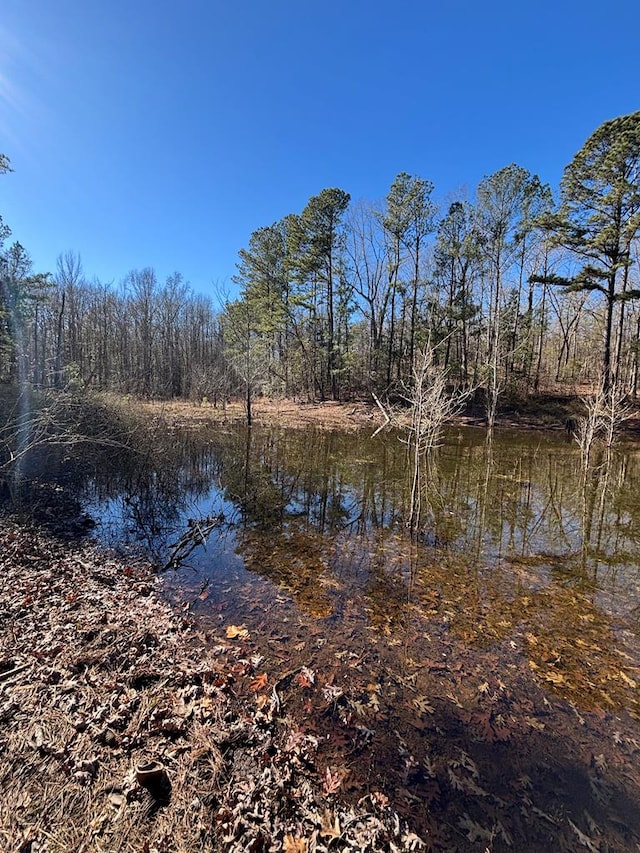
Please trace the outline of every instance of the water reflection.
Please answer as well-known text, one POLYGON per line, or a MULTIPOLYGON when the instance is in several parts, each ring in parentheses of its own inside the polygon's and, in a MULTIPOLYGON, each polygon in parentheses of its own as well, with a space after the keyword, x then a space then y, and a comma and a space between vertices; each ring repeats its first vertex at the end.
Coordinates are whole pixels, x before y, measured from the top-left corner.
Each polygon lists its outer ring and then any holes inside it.
MULTIPOLYGON (((223 514, 228 524, 204 547, 190 554, 190 563, 198 572, 212 571, 218 545, 229 559, 236 549, 250 570, 261 573, 293 590, 301 586, 303 574, 317 579, 340 572, 344 583, 346 554, 353 579, 364 572, 369 582, 393 563, 395 576, 409 582, 415 573, 415 560, 404 555, 398 560, 390 556, 388 540, 405 537, 410 510, 405 446, 393 436, 376 437, 320 431, 291 431, 240 428, 172 436, 132 470, 105 465, 89 480, 85 490, 93 513, 100 519, 104 538, 112 542, 144 544, 162 564, 171 545, 187 530, 190 519, 223 514)), ((499 434, 489 446, 480 432, 454 430, 429 466, 425 478, 417 548, 448 551, 490 567, 518 560, 534 565, 540 582, 557 576, 590 583, 609 594, 624 592, 627 606, 637 603, 640 560, 640 497, 637 492, 639 454, 633 447, 621 448, 606 464, 597 464, 584 474, 578 448, 543 434, 499 434)), ((326 602, 315 611, 326 611, 326 602)))

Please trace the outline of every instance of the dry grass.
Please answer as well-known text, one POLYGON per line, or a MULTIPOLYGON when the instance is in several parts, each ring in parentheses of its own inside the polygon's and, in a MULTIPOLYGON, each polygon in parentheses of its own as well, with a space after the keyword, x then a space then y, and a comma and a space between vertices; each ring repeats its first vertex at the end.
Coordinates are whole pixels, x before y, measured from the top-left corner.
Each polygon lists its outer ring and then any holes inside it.
MULTIPOLYGON (((300 427, 313 426, 324 429, 356 429, 375 425, 381 420, 373 402, 343 403, 333 401, 310 403, 303 403, 287 399, 272 399, 260 398, 253 403, 252 414, 254 424, 300 427)), ((209 402, 195 403, 180 400, 162 401, 144 401, 131 399, 128 404, 137 412, 153 420, 164 420, 168 425, 184 427, 218 423, 241 422, 245 420, 245 409, 241 402, 235 401, 215 407, 209 402)))

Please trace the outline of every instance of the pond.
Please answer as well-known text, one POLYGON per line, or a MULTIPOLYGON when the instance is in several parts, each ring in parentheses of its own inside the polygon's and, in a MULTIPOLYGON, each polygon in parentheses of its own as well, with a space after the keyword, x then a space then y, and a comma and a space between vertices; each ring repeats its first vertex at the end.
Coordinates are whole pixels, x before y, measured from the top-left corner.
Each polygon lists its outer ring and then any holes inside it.
MULTIPOLYGON (((499 433, 489 446, 482 430, 452 429, 430 464, 422 490, 419 527, 413 537, 406 528, 411 506, 405 447, 397 436, 219 425, 210 429, 169 433, 132 467, 103 464, 85 479, 82 496, 102 541, 128 553, 142 548, 162 567, 165 594, 191 617, 203 642, 235 641, 278 688, 302 735, 317 738, 328 775, 355 800, 372 793, 409 820, 433 850, 637 850, 640 843, 640 495, 640 450, 621 444, 608 460, 599 457, 585 473, 576 444, 545 433, 499 433)), ((256 709, 264 685, 255 679, 256 709)))

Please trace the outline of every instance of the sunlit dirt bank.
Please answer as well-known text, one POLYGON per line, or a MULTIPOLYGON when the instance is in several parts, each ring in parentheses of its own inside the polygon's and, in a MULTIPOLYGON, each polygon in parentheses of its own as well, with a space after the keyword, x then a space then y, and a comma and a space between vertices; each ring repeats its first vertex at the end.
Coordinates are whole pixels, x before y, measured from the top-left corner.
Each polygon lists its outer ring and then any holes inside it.
MULTIPOLYGON (((292 400, 259 398, 252 406, 252 422, 263 425, 277 425, 285 427, 301 427, 314 426, 319 428, 348 430, 371 426, 375 429, 384 421, 373 401, 348 403, 331 401, 307 403, 292 400)), ((228 423, 246 420, 246 409, 242 402, 234 400, 224 405, 220 404, 215 406, 206 401, 198 404, 182 401, 132 401, 131 405, 142 414, 152 418, 159 418, 174 426, 204 425, 213 422, 228 423)))
MULTIPOLYGON (((371 427, 372 431, 385 424, 384 417, 372 398, 348 402, 328 401, 304 402, 288 399, 257 398, 252 405, 252 422, 263 425, 297 428, 312 427, 347 431, 371 427)), ((574 423, 577 416, 583 413, 584 405, 579 396, 548 395, 528 398, 517 401, 506 401, 497 416, 496 427, 539 429, 566 432, 568 424, 574 423)), ((127 404, 137 412, 153 419, 160 419, 175 427, 202 426, 213 422, 228 423, 246 420, 246 409, 242 402, 234 400, 224 406, 219 402, 215 407, 209 400, 198 403, 182 401, 154 401, 132 400, 127 404)), ((455 424, 485 427, 486 421, 483 405, 469 400, 463 410, 452 419, 455 424)), ((631 436, 640 436, 640 410, 630 406, 630 414, 619 426, 619 431, 631 436)), ((399 420, 403 421, 402 406, 395 410, 399 420)), ((408 412, 403 416, 409 420, 408 412)), ((585 396, 590 396, 587 388, 585 396)))

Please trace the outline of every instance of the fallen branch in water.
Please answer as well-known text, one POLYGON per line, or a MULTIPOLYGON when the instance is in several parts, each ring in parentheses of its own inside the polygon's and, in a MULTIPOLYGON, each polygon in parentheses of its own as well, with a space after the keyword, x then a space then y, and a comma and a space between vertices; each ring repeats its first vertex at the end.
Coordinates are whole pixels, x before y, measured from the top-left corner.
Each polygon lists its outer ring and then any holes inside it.
POLYGON ((201 545, 206 547, 206 540, 213 530, 219 527, 225 520, 225 514, 221 513, 216 518, 208 517, 198 520, 189 520, 189 528, 171 548, 169 556, 161 568, 161 572, 170 569, 177 569, 194 550, 201 545))

